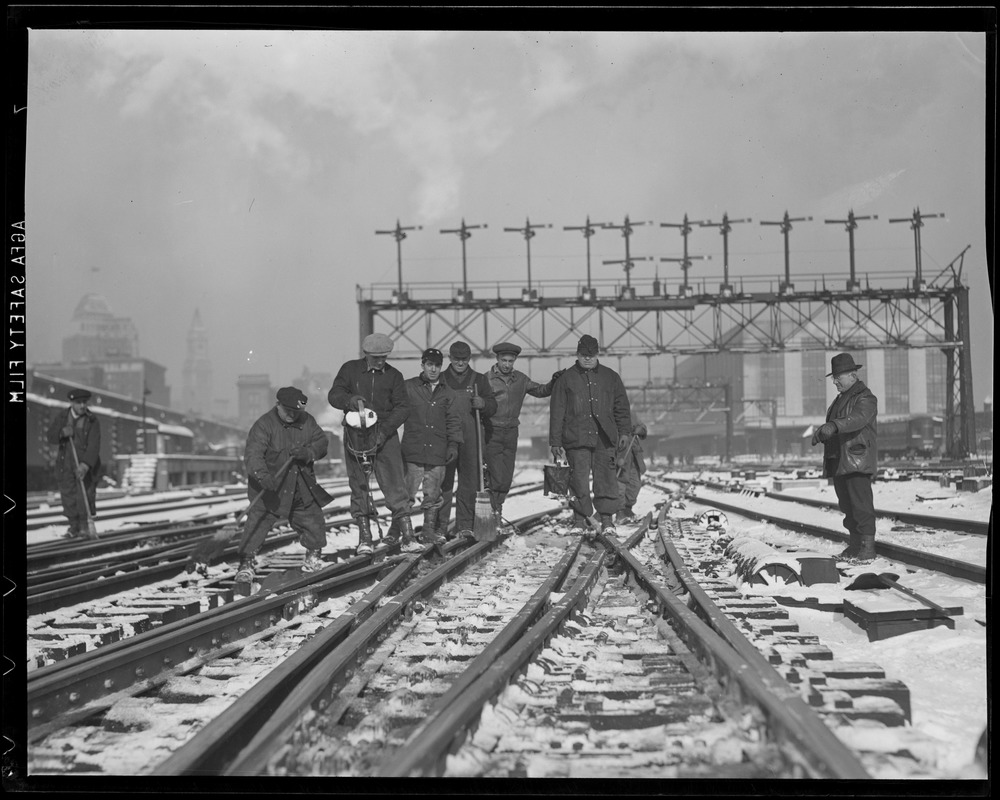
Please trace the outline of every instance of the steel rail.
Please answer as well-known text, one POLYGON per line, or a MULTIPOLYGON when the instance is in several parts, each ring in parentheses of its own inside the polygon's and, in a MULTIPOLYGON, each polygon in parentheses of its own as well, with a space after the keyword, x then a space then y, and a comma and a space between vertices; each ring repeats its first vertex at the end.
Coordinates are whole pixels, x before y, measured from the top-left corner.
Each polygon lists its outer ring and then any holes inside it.
POLYGON ((659 524, 658 537, 667 561, 672 567, 696 606, 697 612, 653 579, 635 557, 624 545, 603 535, 598 537, 601 542, 631 574, 657 604, 659 616, 668 618, 688 647, 718 676, 720 684, 733 694, 750 698, 764 713, 770 738, 783 743, 783 753, 790 748, 800 765, 817 777, 844 779, 871 779, 870 775, 853 752, 838 738, 819 716, 770 664, 702 590, 665 534, 665 525, 659 524))
MULTIPOLYGON (((876 540, 875 545, 876 554, 906 564, 982 584, 986 582, 987 571, 986 567, 932 553, 925 552, 881 541, 876 540)), ((848 542, 847 534, 833 529, 750 510, 743 507, 699 494, 690 496, 691 501, 716 508, 759 521, 769 522, 786 529, 816 537, 842 542, 848 542)), ((670 491, 658 483, 654 484, 663 491, 670 491)))
MULTIPOLYGON (((989 534, 989 523, 975 520, 951 518, 942 516, 925 515, 903 511, 893 511, 882 509, 876 509, 876 516, 892 518, 905 523, 931 528, 984 536, 989 534)), ((770 498, 838 511, 840 507, 836 503, 820 499, 793 496, 783 492, 767 491, 765 496, 770 498)))
POLYGON ((91 701, 156 675, 204 651, 264 629, 296 608, 300 597, 308 594, 321 598, 334 596, 371 579, 397 560, 398 556, 381 563, 371 563, 372 556, 358 556, 307 576, 281 593, 252 595, 184 619, 178 620, 132 637, 28 673, 27 682, 27 701, 29 733, 43 723, 49 722, 68 711, 76 711, 91 701))

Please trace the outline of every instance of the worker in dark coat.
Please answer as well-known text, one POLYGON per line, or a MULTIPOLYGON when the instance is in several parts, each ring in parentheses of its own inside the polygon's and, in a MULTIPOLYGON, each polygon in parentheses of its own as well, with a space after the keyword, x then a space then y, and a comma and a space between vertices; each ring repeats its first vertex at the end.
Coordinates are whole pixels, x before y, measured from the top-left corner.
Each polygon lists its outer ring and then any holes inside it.
POLYGON ((641 441, 647 437, 648 433, 646 426, 632 413, 632 425, 626 447, 616 453, 616 471, 618 478, 621 506, 616 519, 620 523, 631 523, 636 521, 634 506, 641 488, 642 476, 646 470, 641 441))
POLYGON ((359 525, 359 552, 371 552, 371 521, 376 515, 369 488, 369 478, 372 471, 392 517, 385 541, 391 545, 412 541, 411 501, 405 487, 403 467, 398 430, 408 418, 409 402, 402 372, 386 362, 394 344, 390 337, 379 332, 367 335, 362 342, 362 358, 345 362, 338 371, 327 397, 331 406, 344 412, 344 459, 351 492, 351 514, 359 525), (367 412, 374 412, 375 420, 372 425, 367 422, 371 415, 367 412), (365 408, 365 414, 361 416, 359 408, 365 408))
POLYGON ((431 348, 422 353, 421 374, 405 381, 409 402, 410 412, 405 424, 401 445, 406 485, 412 507, 415 503, 418 490, 422 493, 421 507, 424 517, 420 540, 425 544, 439 544, 445 541, 439 522, 439 513, 443 504, 441 487, 447 466, 457 463, 459 447, 462 441, 462 426, 455 409, 456 394, 441 380, 443 355, 439 349, 431 348))
POLYGON ((307 397, 296 386, 278 389, 276 405, 253 424, 248 435, 244 456, 248 480, 248 496, 252 504, 238 548, 239 565, 236 582, 251 583, 254 577, 254 558, 270 530, 279 520, 286 519, 299 536, 299 541, 306 549, 302 567, 305 573, 323 568, 322 550, 327 541, 323 507, 333 499, 316 481, 313 463, 327 455, 328 443, 326 435, 305 408, 307 397))
POLYGON ((470 368, 471 348, 465 341, 455 341, 449 349, 450 366, 442 372, 442 380, 456 395, 454 407, 461 423, 463 440, 458 449, 458 460, 447 465, 442 486, 442 506, 438 517, 439 529, 447 536, 453 500, 455 507, 455 535, 472 532, 475 514, 475 502, 484 461, 479 449, 485 438, 484 422, 491 419, 497 408, 497 402, 487 376, 470 368), (480 423, 477 430, 476 411, 479 411, 480 423))
POLYGON ((603 531, 614 532, 613 516, 621 507, 616 472, 616 452, 623 452, 628 444, 631 427, 630 405, 622 380, 617 372, 598 362, 599 344, 593 336, 583 335, 578 343, 576 363, 562 374, 553 389, 550 404, 549 442, 554 459, 558 462, 566 460, 570 466, 570 492, 575 500, 573 527, 585 530, 585 519, 598 512, 603 531), (591 476, 593 476, 593 498, 591 494, 591 476))
POLYGON ((827 411, 826 422, 813 434, 812 445, 824 445, 824 475, 832 479, 840 509, 845 515, 843 524, 849 535, 849 546, 841 553, 841 557, 859 562, 869 562, 875 558, 875 516, 872 484, 877 474, 877 398, 858 377, 857 372, 862 365, 856 364, 849 353, 841 353, 832 358, 830 375, 839 393, 827 411))
POLYGON ((88 532, 88 509, 91 516, 96 513, 96 489, 100 475, 101 461, 100 457, 101 433, 99 421, 86 405, 92 394, 85 389, 72 389, 67 396, 71 404, 64 410, 57 413, 47 433, 48 443, 59 446, 54 467, 64 515, 70 523, 66 535, 70 537, 86 536, 88 532), (80 485, 81 479, 86 497, 82 495, 80 485), (75 459, 70 441, 75 449, 75 459))
POLYGON ((490 419, 483 421, 486 440, 484 448, 491 503, 498 530, 502 527, 502 508, 512 483, 518 440, 520 411, 526 394, 541 398, 551 396, 554 379, 559 373, 555 373, 548 383, 539 384, 513 367, 522 349, 518 345, 508 342, 502 342, 492 346, 498 360, 486 374, 497 404, 497 409, 490 419))

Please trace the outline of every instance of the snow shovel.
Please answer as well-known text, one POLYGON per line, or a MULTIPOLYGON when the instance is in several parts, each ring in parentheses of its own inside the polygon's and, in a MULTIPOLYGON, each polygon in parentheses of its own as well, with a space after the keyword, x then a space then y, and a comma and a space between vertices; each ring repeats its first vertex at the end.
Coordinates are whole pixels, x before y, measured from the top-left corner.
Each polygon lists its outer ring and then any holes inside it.
POLYGON ((893 588, 917 600, 926 606, 935 610, 946 617, 954 624, 948 612, 945 608, 922 596, 895 581, 899 576, 893 573, 863 573, 855 578, 845 589, 849 590, 872 589, 893 588))
MULTIPOLYGON (((484 475, 485 464, 483 456, 482 429, 479 409, 474 410, 477 435, 478 483, 478 490, 476 495, 473 536, 477 542, 488 541, 495 541, 497 537, 496 521, 493 511, 489 492, 485 490, 484 475)), ((478 397, 477 387, 473 384, 473 396, 478 397)))
MULTIPOLYGON (((192 552, 187 561, 186 570, 189 573, 196 571, 200 565, 206 565, 214 563, 222 554, 231 539, 242 530, 242 523, 266 492, 262 489, 245 510, 239 514, 234 522, 223 527, 209 538, 199 544, 192 552)), ((290 457, 279 469, 275 477, 280 480, 284 473, 293 461, 290 457)))
MULTIPOLYGON (((97 539, 98 535, 93 517, 93 513, 90 507, 89 500, 82 477, 76 472, 77 481, 82 497, 83 507, 85 511, 87 534, 88 538, 93 539, 97 539)), ((68 440, 72 455, 75 469, 78 469, 80 464, 73 439, 69 438, 68 440)))

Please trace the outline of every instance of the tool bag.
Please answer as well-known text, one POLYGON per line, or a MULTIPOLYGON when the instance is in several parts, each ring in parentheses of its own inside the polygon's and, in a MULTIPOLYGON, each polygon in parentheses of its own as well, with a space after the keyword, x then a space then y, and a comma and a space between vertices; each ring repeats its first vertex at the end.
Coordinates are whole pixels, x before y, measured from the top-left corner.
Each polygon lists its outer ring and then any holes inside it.
POLYGON ((543 468, 544 477, 543 484, 543 490, 545 495, 565 496, 569 494, 569 488, 571 468, 568 464, 557 464, 546 464, 543 468))

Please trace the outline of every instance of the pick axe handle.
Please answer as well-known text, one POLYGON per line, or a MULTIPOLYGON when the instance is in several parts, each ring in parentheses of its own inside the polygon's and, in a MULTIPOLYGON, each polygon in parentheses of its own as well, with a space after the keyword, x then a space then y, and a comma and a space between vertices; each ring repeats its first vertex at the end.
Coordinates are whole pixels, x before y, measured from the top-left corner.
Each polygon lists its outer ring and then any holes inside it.
POLYGON ((948 613, 946 609, 939 605, 891 579, 886 578, 880 575, 878 579, 886 585, 912 597, 927 606, 934 609, 943 614, 947 615, 948 613))

